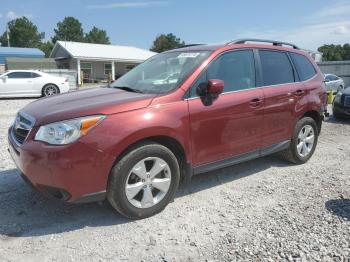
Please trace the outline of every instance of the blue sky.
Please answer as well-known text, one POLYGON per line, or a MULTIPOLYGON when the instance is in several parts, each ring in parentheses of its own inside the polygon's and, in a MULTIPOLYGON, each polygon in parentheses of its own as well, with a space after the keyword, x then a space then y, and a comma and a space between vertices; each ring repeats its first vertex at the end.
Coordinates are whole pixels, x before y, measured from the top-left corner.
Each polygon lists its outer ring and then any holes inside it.
POLYGON ((342 44, 350 41, 350 1, 322 0, 267 1, 255 0, 236 1, 230 0, 137 0, 62 0, 58 1, 44 0, 0 0, 0 32, 4 32, 6 23, 11 19, 24 15, 28 17, 38 26, 39 30, 45 32, 47 38, 51 37, 56 24, 66 16, 74 16, 82 22, 84 30, 88 31, 94 26, 107 30, 113 44, 130 45, 148 49, 157 35, 161 33, 173 33, 188 43, 219 43, 238 38, 245 37, 276 39, 292 42, 304 48, 314 49, 323 44, 329 43, 342 44))

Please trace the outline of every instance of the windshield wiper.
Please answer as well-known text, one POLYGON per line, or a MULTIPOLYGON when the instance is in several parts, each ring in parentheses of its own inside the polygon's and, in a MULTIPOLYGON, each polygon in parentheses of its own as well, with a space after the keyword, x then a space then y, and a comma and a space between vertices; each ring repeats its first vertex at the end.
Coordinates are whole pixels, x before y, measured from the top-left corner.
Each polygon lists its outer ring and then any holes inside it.
POLYGON ((143 93, 143 92, 137 89, 134 89, 130 87, 126 86, 115 86, 115 88, 121 89, 129 92, 142 93, 143 93))

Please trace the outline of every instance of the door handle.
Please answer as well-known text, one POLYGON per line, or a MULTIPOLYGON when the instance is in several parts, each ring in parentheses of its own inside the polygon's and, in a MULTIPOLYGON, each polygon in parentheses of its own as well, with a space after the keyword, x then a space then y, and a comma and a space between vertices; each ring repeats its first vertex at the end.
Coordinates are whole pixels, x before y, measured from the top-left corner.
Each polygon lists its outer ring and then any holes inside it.
POLYGON ((250 106, 254 108, 259 107, 262 103, 262 99, 258 98, 254 98, 256 99, 251 100, 249 104, 250 104, 250 106))
POLYGON ((299 96, 303 95, 304 93, 304 91, 300 89, 296 91, 295 90, 294 95, 299 96))

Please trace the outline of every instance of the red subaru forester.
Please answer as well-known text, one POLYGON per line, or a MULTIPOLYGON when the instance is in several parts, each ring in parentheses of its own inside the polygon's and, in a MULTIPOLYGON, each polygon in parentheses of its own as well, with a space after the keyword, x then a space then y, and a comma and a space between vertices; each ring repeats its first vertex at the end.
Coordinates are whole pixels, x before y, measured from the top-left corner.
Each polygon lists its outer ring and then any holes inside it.
POLYGON ((106 88, 89 89, 37 100, 20 110, 8 133, 9 151, 25 180, 46 195, 68 202, 80 203, 108 199, 112 206, 128 218, 145 218, 160 212, 174 197, 181 177, 185 178, 280 151, 287 160, 298 164, 305 163, 314 153, 321 127, 326 99, 326 92, 323 75, 310 56, 294 45, 276 41, 244 39, 217 46, 200 45, 190 46, 158 54, 138 66, 106 88))

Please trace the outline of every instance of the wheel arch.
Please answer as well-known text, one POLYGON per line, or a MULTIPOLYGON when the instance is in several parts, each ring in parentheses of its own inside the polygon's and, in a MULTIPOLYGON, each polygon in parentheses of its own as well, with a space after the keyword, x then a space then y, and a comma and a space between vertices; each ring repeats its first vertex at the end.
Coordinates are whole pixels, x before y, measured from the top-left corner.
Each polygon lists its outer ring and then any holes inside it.
POLYGON ((180 169, 180 174, 181 178, 185 178, 192 175, 192 170, 191 166, 188 162, 186 151, 184 147, 176 138, 164 135, 154 135, 156 136, 151 136, 140 139, 127 146, 126 148, 122 150, 120 154, 116 157, 115 161, 112 166, 112 167, 126 155, 133 150, 142 145, 148 143, 153 143, 151 142, 157 143, 167 148, 172 152, 173 152, 178 161, 180 169))
POLYGON ((318 135, 321 131, 322 121, 323 121, 322 117, 320 113, 321 112, 319 112, 315 110, 311 110, 304 113, 304 114, 300 119, 304 118, 305 117, 309 117, 315 120, 317 127, 318 135))

